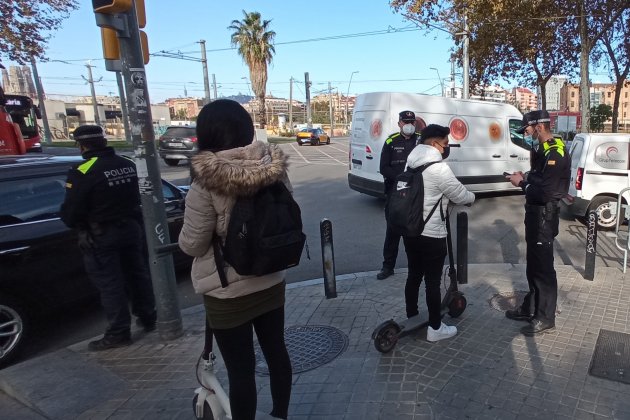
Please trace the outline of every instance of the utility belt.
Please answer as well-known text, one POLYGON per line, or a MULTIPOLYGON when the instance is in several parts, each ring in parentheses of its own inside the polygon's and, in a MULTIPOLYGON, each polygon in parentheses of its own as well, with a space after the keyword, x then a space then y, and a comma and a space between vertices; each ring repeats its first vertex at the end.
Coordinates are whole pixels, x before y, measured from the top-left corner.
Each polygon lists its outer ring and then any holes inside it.
POLYGON ((114 220, 110 221, 96 222, 89 222, 88 225, 90 233, 96 236, 100 236, 100 235, 104 234, 108 227, 115 227, 120 228, 125 226, 134 219, 128 218, 121 218, 114 220))
POLYGON ((526 213, 534 213, 539 215, 543 219, 549 221, 553 220, 554 217, 558 215, 559 211, 558 201, 552 201, 554 202, 549 202, 544 205, 537 205, 525 204, 525 209, 526 213))

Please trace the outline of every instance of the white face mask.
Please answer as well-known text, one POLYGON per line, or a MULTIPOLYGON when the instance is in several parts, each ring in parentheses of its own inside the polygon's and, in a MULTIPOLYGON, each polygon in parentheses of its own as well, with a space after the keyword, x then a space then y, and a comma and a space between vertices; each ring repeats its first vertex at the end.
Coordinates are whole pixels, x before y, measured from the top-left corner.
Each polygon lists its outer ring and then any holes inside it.
POLYGON ((415 125, 413 124, 404 124, 402 128, 402 133, 407 136, 410 136, 415 133, 415 125))

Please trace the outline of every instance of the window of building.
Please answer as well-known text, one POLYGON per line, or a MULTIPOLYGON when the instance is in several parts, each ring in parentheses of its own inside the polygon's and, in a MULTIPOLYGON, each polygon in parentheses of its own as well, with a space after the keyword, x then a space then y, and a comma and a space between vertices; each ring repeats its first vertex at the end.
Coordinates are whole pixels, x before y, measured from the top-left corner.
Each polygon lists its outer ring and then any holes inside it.
POLYGON ((624 95, 625 98, 628 98, 628 92, 626 91, 624 95))
POLYGON ((573 108, 574 106, 574 101, 571 101, 570 103, 570 107, 573 108))
POLYGON ((611 98, 611 92, 608 92, 607 95, 608 98, 611 98))
POLYGON ((571 98, 574 98, 575 96, 575 92, 571 92, 571 98))

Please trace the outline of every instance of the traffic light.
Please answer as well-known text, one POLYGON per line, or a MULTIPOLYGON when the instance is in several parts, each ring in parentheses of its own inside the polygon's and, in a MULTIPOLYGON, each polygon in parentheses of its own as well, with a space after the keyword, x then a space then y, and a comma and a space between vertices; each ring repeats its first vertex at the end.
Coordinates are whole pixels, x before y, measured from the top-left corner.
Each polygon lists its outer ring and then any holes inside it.
POLYGON ((132 0, 92 0, 93 7, 94 13, 113 14, 120 13, 129 11, 132 5, 132 0))
POLYGON ((143 30, 139 31, 140 37, 141 46, 143 57, 143 61, 145 65, 149 63, 149 54, 148 37, 147 35, 143 30))
POLYGON ((112 29, 108 28, 101 28, 102 45, 103 53, 103 57, 107 60, 120 60, 120 52, 119 43, 116 31, 112 29))

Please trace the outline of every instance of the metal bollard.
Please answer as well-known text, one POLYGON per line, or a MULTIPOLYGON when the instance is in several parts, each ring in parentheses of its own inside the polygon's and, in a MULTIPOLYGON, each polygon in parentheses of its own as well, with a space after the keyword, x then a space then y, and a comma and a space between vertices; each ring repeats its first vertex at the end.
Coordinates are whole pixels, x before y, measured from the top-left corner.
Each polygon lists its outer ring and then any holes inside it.
POLYGON ((459 212, 457 215, 457 234, 456 255, 457 259, 456 263, 457 267, 457 282, 460 284, 468 284, 468 218, 466 212, 459 212))
POLYGON ((586 251, 585 260, 584 279, 592 281, 594 278, 595 264, 597 240, 597 213, 591 210, 588 214, 587 234, 586 241, 586 251))
POLYGON ((332 227, 332 222, 325 218, 320 221, 320 229, 322 253, 323 270, 325 294, 327 299, 333 298, 337 298, 336 285, 333 242, 332 227))

